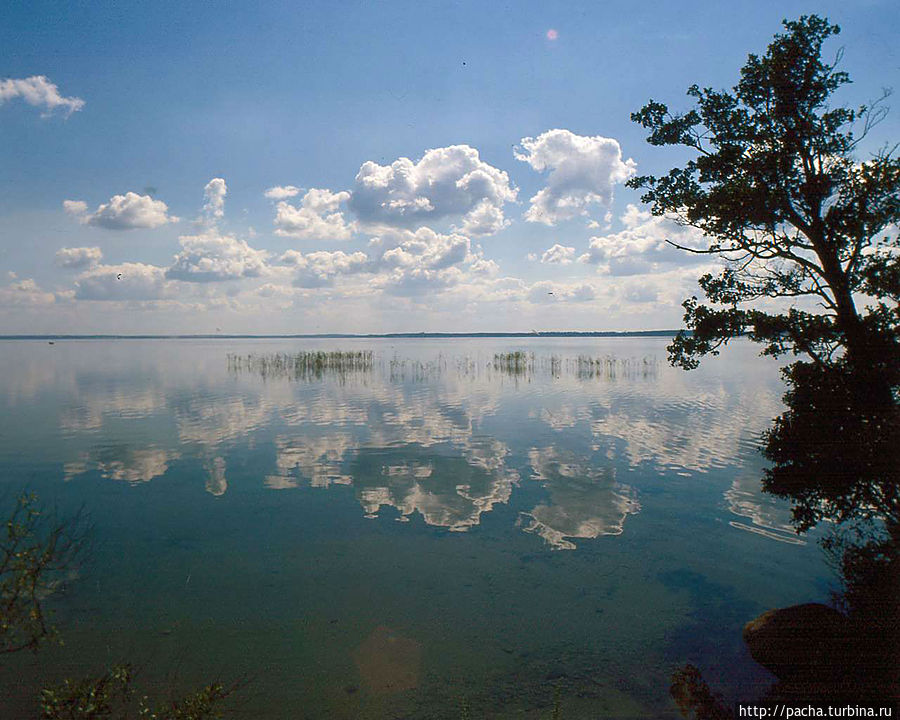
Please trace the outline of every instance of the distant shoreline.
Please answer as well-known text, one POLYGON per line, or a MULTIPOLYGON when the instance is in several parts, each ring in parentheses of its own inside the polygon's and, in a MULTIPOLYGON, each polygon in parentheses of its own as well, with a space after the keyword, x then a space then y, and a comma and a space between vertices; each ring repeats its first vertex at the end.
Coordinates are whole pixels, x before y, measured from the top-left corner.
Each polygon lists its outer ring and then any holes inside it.
POLYGON ((26 334, 0 335, 0 341, 7 340, 87 340, 138 339, 142 340, 163 339, 424 339, 489 338, 577 337, 674 337, 679 330, 651 330, 647 331, 570 331, 520 332, 487 332, 453 333, 439 332, 363 334, 324 333, 306 334, 262 334, 258 335, 242 334, 142 334, 127 335, 121 334, 26 334))

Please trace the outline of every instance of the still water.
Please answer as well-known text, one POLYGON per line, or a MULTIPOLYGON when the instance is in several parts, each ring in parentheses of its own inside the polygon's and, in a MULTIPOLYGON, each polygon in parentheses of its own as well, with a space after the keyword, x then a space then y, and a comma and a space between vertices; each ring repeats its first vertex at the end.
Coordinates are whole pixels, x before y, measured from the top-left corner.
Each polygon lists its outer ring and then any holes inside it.
POLYGON ((140 667, 142 686, 162 694, 216 678, 248 680, 236 699, 235 718, 441 718, 478 717, 548 718, 557 693, 564 718, 675 717, 667 686, 673 669, 692 661, 727 698, 752 698, 770 679, 748 656, 739 635, 743 624, 768 608, 826 598, 831 580, 815 538, 792 534, 787 505, 758 491, 763 460, 756 449, 760 433, 781 409, 778 366, 741 341, 689 373, 667 366, 664 338, 459 339, 18 341, 0 342, 0 456, 4 509, 24 485, 62 513, 84 506, 94 524, 91 558, 52 606, 65 644, 2 659, 0 717, 33 717, 38 687, 127 660, 140 667), (319 350, 360 353, 365 360, 349 368, 302 372, 284 368, 277 355, 319 350))

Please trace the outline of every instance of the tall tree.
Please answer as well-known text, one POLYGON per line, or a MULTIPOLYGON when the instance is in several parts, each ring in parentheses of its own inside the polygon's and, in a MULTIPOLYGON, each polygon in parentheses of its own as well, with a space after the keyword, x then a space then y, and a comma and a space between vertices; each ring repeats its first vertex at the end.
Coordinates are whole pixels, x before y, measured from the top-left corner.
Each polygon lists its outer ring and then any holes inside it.
POLYGON ((651 101, 631 118, 649 130, 652 145, 682 145, 697 151, 697 157, 662 177, 638 176, 628 184, 646 190, 643 200, 651 204, 654 215, 670 215, 708 235, 709 248, 683 250, 719 256, 727 262, 720 275, 705 275, 699 283, 710 301, 725 308, 713 310, 692 300, 685 303, 687 325, 693 334, 682 333, 672 348, 672 359, 688 368, 732 337, 748 332, 774 355, 791 350, 825 363, 839 346, 852 352, 867 350, 875 338, 885 335, 896 344, 900 274, 896 262, 898 243, 896 223, 900 220, 900 161, 888 149, 861 163, 853 157, 859 141, 886 113, 882 98, 867 108, 830 107, 832 93, 851 80, 836 64, 823 61, 822 46, 840 28, 817 16, 805 16, 784 25, 788 33, 777 35, 764 56, 750 55, 738 83, 730 92, 692 86, 688 91, 697 107, 681 114, 671 114, 665 104, 651 101), (781 315, 743 308, 741 304, 767 297, 812 298, 822 306, 822 313, 796 309, 781 315), (859 292, 876 300, 860 312, 857 302, 859 292))
POLYGON ((732 91, 690 87, 693 109, 674 114, 662 103, 651 101, 631 118, 650 131, 648 142, 660 146, 683 146, 695 152, 691 160, 661 177, 637 176, 628 184, 641 189, 654 214, 670 216, 703 232, 708 241, 704 248, 675 247, 719 259, 722 269, 698 279, 708 305, 692 297, 684 302, 686 327, 669 347, 671 361, 689 370, 733 338, 744 335, 763 345, 763 354, 801 356, 785 369, 788 410, 768 433, 766 453, 774 463, 763 483, 767 490, 792 499, 797 530, 806 530, 825 517, 843 520, 886 518, 892 525, 900 524, 898 403, 900 380, 900 237, 900 161, 889 147, 862 161, 854 157, 862 138, 885 116, 887 91, 874 104, 853 109, 832 103, 833 94, 851 79, 838 68, 840 52, 831 63, 822 58, 823 44, 840 29, 814 14, 784 24, 786 33, 777 35, 763 56, 750 55, 732 91), (787 307, 773 311, 771 298, 787 307))

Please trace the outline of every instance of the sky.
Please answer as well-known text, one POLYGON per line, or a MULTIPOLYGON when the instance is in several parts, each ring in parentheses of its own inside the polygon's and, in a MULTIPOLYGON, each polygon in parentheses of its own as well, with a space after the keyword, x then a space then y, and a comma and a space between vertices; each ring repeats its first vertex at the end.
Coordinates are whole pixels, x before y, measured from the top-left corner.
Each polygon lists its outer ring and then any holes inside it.
MULTIPOLYGON (((146 3, 5 2, 0 9, 0 333, 348 333, 663 329, 680 327, 683 299, 697 293, 696 278, 710 268, 703 258, 673 249, 666 238, 700 247, 703 238, 665 218, 653 217, 625 181, 636 174, 661 174, 690 157, 677 149, 652 147, 629 116, 652 98, 681 111, 691 107, 684 91, 691 85, 731 88, 750 52, 762 53, 785 19, 816 12, 843 27, 825 55, 843 50, 842 66, 854 80, 837 98, 855 106, 898 84, 900 16, 892 0, 713 2, 369 2, 146 3)), ((900 139, 900 114, 895 109, 866 139, 863 155, 900 139)))

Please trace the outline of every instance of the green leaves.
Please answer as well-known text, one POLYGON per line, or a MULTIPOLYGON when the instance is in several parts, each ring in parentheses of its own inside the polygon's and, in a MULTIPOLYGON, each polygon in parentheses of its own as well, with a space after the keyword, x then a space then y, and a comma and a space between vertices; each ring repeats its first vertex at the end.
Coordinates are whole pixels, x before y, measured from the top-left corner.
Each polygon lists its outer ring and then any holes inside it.
POLYGON ((130 664, 114 666, 102 675, 76 681, 66 680, 59 686, 41 690, 41 720, 98 720, 105 718, 120 720, 210 720, 221 717, 220 710, 221 702, 238 687, 226 687, 222 682, 214 682, 183 698, 153 706, 146 696, 137 697, 134 688, 135 671, 130 664))
POLYGON ((57 634, 45 611, 44 601, 61 587, 68 574, 75 571, 83 556, 87 541, 87 525, 81 512, 71 518, 60 520, 48 515, 42 510, 33 494, 22 493, 18 498, 0 539, 0 653, 9 653, 27 649, 34 650, 43 642, 55 638, 57 634))

